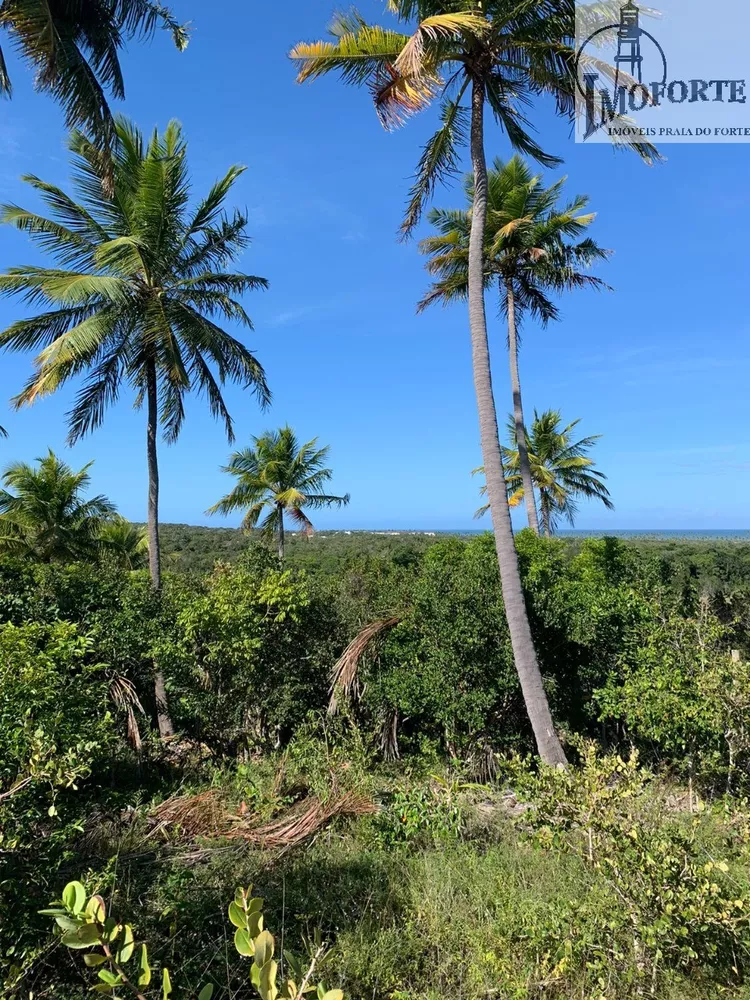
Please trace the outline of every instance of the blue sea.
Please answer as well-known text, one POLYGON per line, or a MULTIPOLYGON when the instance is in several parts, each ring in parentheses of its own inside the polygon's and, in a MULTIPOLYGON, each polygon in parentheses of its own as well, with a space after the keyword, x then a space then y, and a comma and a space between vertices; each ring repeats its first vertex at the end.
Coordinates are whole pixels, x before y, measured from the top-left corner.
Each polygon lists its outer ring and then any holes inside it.
POLYGON ((746 529, 612 529, 602 530, 571 529, 561 530, 556 534, 565 537, 599 537, 610 536, 626 538, 642 538, 695 540, 702 539, 718 539, 742 541, 750 541, 750 530, 746 529))
MULTIPOLYGON (((669 540, 695 540, 708 539, 750 542, 750 529, 609 529, 564 529, 556 532, 556 537, 579 538, 599 537, 646 538, 669 540)), ((391 535, 406 535, 410 534, 427 535, 478 535, 487 532, 487 528, 410 529, 409 529, 355 529, 352 534, 360 531, 391 535)))

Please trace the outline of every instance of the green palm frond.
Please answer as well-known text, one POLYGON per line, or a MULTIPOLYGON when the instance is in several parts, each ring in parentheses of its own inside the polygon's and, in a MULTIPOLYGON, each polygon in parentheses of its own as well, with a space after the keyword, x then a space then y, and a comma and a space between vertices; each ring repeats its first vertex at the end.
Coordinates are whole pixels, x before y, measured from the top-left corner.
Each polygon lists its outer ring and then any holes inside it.
POLYGON ((145 529, 130 522, 120 515, 116 516, 104 522, 99 532, 99 540, 103 557, 127 570, 134 570, 142 568, 147 564, 148 554, 148 544, 145 529))
POLYGON ((469 112, 460 103, 467 85, 466 83, 457 97, 444 103, 441 109, 441 125, 425 146, 419 161, 413 185, 409 192, 407 208, 401 228, 402 234, 407 237, 419 221, 425 205, 432 195, 436 186, 458 172, 460 164, 460 149, 465 144, 468 134, 469 112))
POLYGON ((308 43, 299 43, 290 51, 290 58, 299 64, 297 82, 303 82, 326 74, 332 71, 338 72, 345 82, 357 85, 374 84, 383 69, 394 64, 409 41, 408 35, 368 24, 353 10, 346 14, 337 16, 328 29, 334 40, 308 43))
MULTIPOLYGON (((178 23, 168 8, 151 0, 87 0, 86 4, 73 0, 4 0, 0 7, 0 29, 7 31, 16 49, 34 71, 36 89, 50 94, 63 107, 68 128, 82 127, 89 131, 104 148, 108 148, 115 136, 114 120, 108 102, 108 94, 122 100, 126 93, 118 54, 128 38, 149 38, 158 27, 169 31, 177 48, 183 51, 188 41, 187 29, 178 23)), ((0 92, 10 94, 11 86, 6 64, 0 51, 0 92)))

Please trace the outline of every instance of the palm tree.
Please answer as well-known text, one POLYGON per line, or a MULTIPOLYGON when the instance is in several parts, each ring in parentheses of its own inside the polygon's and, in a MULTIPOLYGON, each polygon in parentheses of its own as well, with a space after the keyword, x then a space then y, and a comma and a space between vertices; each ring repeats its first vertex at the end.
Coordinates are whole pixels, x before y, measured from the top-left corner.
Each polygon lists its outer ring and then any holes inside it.
POLYGON ((102 526, 115 512, 114 506, 103 494, 84 499, 90 483, 90 462, 76 473, 50 450, 46 456, 36 459, 37 467, 21 462, 8 465, 2 478, 5 489, 0 490, 0 549, 12 554, 25 555, 42 562, 66 562, 95 557, 99 551, 102 526))
MULTIPOLYGON (((33 176, 25 178, 53 211, 49 219, 11 204, 3 207, 0 219, 28 233, 34 242, 57 259, 59 267, 20 266, 0 275, 0 293, 21 295, 28 303, 48 305, 48 311, 16 322, 0 334, 0 346, 13 350, 41 349, 34 362, 36 370, 14 402, 19 408, 55 391, 73 378, 85 377, 69 416, 69 443, 102 424, 107 409, 128 385, 135 391, 138 408, 145 402, 147 415, 148 517, 149 566, 154 590, 161 586, 158 510, 159 489, 157 437, 159 423, 168 442, 176 441, 185 418, 184 396, 193 389, 206 396, 211 414, 223 420, 229 442, 234 438, 232 421, 220 389, 227 380, 253 390, 264 406, 271 399, 263 370, 253 353, 218 324, 222 319, 253 327, 239 299, 247 291, 268 286, 265 279, 225 270, 248 243, 245 214, 225 214, 224 200, 244 168, 235 166, 191 209, 185 142, 179 124, 172 121, 162 136, 155 131, 147 143, 134 125, 118 118, 113 153, 113 190, 107 195, 104 180, 107 167, 99 150, 79 131, 70 136, 78 200, 33 176)), ((159 711, 162 735, 172 732, 166 711, 159 711)), ((163 690, 156 703, 166 705, 163 690)))
POLYGON ((323 486, 332 478, 332 470, 325 466, 329 447, 317 448, 317 437, 300 446, 291 427, 286 426, 277 431, 270 431, 253 439, 253 445, 231 455, 229 464, 222 469, 238 480, 234 489, 209 509, 208 513, 227 514, 237 510, 246 510, 242 525, 246 529, 254 529, 265 512, 260 529, 267 535, 277 535, 279 560, 283 560, 285 544, 285 513, 306 533, 312 533, 313 525, 304 510, 348 505, 350 495, 338 496, 322 493, 323 486))
POLYGON ((99 536, 102 553, 124 569, 131 570, 139 569, 148 564, 148 544, 145 528, 135 525, 118 514, 102 526, 99 536))
MULTIPOLYGON (((581 238, 595 216, 583 213, 589 199, 580 195, 562 209, 557 205, 564 178, 546 189, 518 155, 505 164, 497 158, 488 174, 488 204, 485 234, 485 288, 497 283, 501 309, 507 318, 509 355, 515 431, 529 527, 538 535, 539 527, 526 439, 518 358, 519 328, 525 315, 530 315, 545 325, 558 317, 558 310, 548 293, 588 286, 605 287, 603 281, 579 270, 610 255, 589 238, 581 238)), ((420 242, 420 250, 429 257, 427 268, 437 279, 419 305, 420 311, 438 300, 445 304, 468 296, 468 266, 473 180, 469 175, 464 183, 469 207, 460 211, 431 210, 428 218, 439 233, 420 242)))
MULTIPOLYGON (((64 108, 67 128, 84 128, 107 149, 115 137, 115 127, 106 92, 120 100, 126 95, 118 53, 126 39, 135 37, 148 38, 161 26, 170 32, 178 49, 184 50, 188 42, 188 32, 174 18, 168 8, 152 0, 85 0, 0 0, 0 29, 5 29, 22 57, 34 71, 36 89, 50 93, 64 108)), ((11 95, 12 88, 6 65, 0 48, 0 95, 11 95)))
POLYGON ((439 98, 441 125, 423 149, 402 227, 404 236, 412 231, 437 183, 459 170, 461 144, 469 140, 474 186, 468 262, 468 293, 474 379, 479 415, 481 445, 488 485, 504 603, 517 671, 540 755, 549 764, 563 764, 566 758, 554 727, 537 660, 523 595, 506 496, 491 375, 485 312, 483 246, 487 210, 488 184, 484 144, 484 115, 486 103, 514 148, 549 166, 560 161, 544 152, 530 134, 531 127, 522 110, 534 97, 546 93, 555 99, 558 112, 570 117, 575 103, 570 41, 574 33, 574 5, 572 0, 388 0, 388 9, 413 29, 411 35, 367 24, 354 12, 338 16, 331 28, 332 40, 297 44, 290 55, 300 63, 300 82, 337 71, 347 83, 369 86, 382 123, 390 129, 439 98))
MULTIPOLYGON (((572 430, 580 423, 578 419, 561 428, 561 413, 555 410, 547 410, 540 414, 535 413, 529 440, 529 453, 532 481, 539 492, 542 527, 545 537, 551 537, 561 517, 574 527, 579 498, 600 500, 608 510, 615 509, 604 482, 607 477, 594 467, 594 462, 587 454, 601 435, 588 436, 576 441, 571 440, 572 430)), ((517 445, 515 420, 511 416, 508 423, 508 435, 512 446, 503 449, 509 506, 514 507, 522 502, 527 488, 520 471, 519 451, 517 445)), ((476 516, 482 516, 490 505, 485 505, 476 512, 476 516)))

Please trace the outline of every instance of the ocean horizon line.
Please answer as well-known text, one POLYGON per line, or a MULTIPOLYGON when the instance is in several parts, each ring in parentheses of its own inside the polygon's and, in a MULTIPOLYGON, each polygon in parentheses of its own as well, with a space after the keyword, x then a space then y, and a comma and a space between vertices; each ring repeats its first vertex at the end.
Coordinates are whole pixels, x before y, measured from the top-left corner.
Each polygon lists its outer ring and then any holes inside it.
MULTIPOLYGON (((554 537, 689 537, 750 539, 750 528, 651 528, 568 528, 557 531, 554 537)), ((491 531, 490 525, 486 527, 359 527, 354 528, 338 527, 323 527, 316 529, 315 535, 345 534, 350 535, 362 534, 401 535, 479 535, 491 531)), ((187 522, 163 522, 162 527, 170 526, 196 528, 208 530, 241 530, 238 526, 209 524, 191 524, 187 522)))

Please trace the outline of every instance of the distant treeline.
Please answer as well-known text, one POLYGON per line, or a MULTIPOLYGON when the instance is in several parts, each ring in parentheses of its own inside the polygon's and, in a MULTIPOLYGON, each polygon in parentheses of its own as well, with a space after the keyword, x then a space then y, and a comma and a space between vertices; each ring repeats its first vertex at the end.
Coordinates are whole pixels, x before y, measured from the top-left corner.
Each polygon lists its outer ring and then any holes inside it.
MULTIPOLYGON (((338 561, 367 556, 387 558, 408 565, 445 534, 401 532, 397 533, 357 531, 318 531, 309 537, 291 532, 287 537, 287 563, 313 570, 328 566, 338 561)), ((237 528, 212 527, 165 523, 159 526, 166 567, 174 571, 209 572, 217 561, 233 562, 253 548, 267 545, 260 537, 237 528)))
MULTIPOLYGON (((700 585, 712 593, 720 591, 730 596, 734 590, 746 588, 750 577, 750 541, 740 538, 666 538, 644 535, 618 539, 630 548, 663 565, 664 579, 674 588, 700 585)), ((416 561, 430 547, 449 533, 364 531, 320 531, 308 537, 295 533, 288 535, 288 563, 314 572, 331 570, 339 562, 345 565, 362 556, 388 559, 405 566, 416 561)), ((174 571, 203 573, 211 570, 217 561, 234 562, 244 553, 264 544, 261 539, 238 528, 215 527, 167 523, 160 526, 163 548, 167 567, 174 571)), ((585 543, 585 536, 561 536, 573 557, 585 543)), ((456 532, 457 537, 470 537, 469 533, 456 532)))

